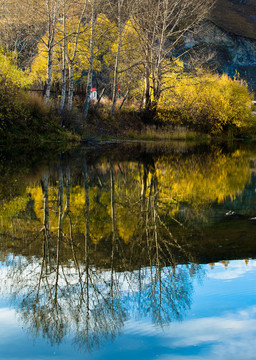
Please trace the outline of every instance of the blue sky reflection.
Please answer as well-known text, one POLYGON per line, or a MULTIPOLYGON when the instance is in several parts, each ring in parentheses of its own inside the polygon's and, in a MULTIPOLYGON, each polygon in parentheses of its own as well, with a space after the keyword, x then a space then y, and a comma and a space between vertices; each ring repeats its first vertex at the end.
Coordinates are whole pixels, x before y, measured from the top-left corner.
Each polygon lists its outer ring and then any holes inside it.
MULTIPOLYGON (((207 276, 200 283, 194 278, 193 283, 192 307, 186 313, 183 321, 175 321, 162 327, 152 323, 149 317, 134 313, 136 308, 130 303, 127 309, 126 320, 113 342, 107 341, 98 349, 89 353, 79 352, 73 345, 73 336, 72 332, 67 335, 59 346, 50 343, 42 337, 36 338, 30 334, 22 322, 19 313, 14 309, 6 307, 6 301, 2 302, 2 307, 0 311, 0 352, 2 360, 27 359, 67 359, 71 358, 78 359, 130 359, 171 360, 192 360, 211 359, 228 360, 255 359, 256 347, 256 289, 254 285, 255 277, 256 261, 250 260, 248 264, 243 261, 230 261, 226 268, 222 263, 215 264, 213 270, 209 266, 205 266, 207 276)), ((127 298, 127 284, 124 284, 124 297, 127 298)), ((129 302, 133 299, 129 297, 129 302)))

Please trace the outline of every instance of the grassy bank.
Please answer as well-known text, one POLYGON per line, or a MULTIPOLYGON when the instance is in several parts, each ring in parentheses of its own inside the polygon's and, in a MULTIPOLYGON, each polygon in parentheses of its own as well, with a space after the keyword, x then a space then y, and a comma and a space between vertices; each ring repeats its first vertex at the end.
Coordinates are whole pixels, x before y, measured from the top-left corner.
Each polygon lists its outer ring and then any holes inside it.
MULTIPOLYGON (((85 126, 84 120, 78 116, 70 117, 66 124, 71 129, 75 128, 82 132, 82 136, 92 135, 104 137, 112 136, 117 137, 125 137, 139 139, 205 139, 210 137, 241 138, 256 137, 256 114, 254 110, 254 96, 249 89, 246 83, 237 78, 233 80, 226 75, 215 74, 199 69, 192 73, 183 71, 182 65, 177 64, 177 73, 171 72, 167 74, 164 80, 166 87, 157 101, 152 95, 152 106, 150 111, 144 112, 138 101, 130 99, 121 110, 117 110, 115 116, 111 116, 111 102, 106 100, 100 106, 91 104, 90 112, 85 126)), ((122 105, 122 97, 118 100, 122 105)))
POLYGON ((186 120, 182 121, 181 117, 177 118, 170 112, 167 116, 167 111, 164 112, 164 120, 159 111, 145 119, 145 114, 138 109, 129 106, 118 112, 112 117, 108 108, 102 106, 95 112, 91 109, 86 122, 80 112, 76 110, 60 116, 54 106, 46 106, 41 98, 27 93, 22 101, 17 105, 17 99, 13 99, 16 112, 14 111, 14 107, 9 105, 10 113, 10 120, 6 121, 0 130, 0 143, 28 143, 38 145, 42 145, 54 142, 67 142, 65 143, 95 140, 102 140, 112 138, 140 140, 164 140, 207 141, 212 138, 220 137, 225 138, 256 138, 256 128, 253 122, 247 127, 239 128, 232 126, 225 131, 220 131, 214 134, 205 130, 205 128, 198 123, 194 124, 188 124, 186 120), (18 105, 20 112, 16 110, 18 105))
POLYGON ((78 136, 71 133, 71 132, 61 128, 61 119, 53 105, 46 105, 41 97, 40 97, 25 90, 30 86, 30 79, 22 70, 18 69, 13 58, 4 54, 0 49, 0 136, 0 143, 4 144, 22 142, 40 144, 56 141, 74 141, 78 139, 78 136))
POLYGON ((60 126, 61 122, 61 118, 53 107, 45 105, 42 98, 34 95, 17 89, 13 86, 5 83, 0 85, 2 91, 0 95, 0 143, 26 143, 43 144, 49 142, 65 141, 66 142, 81 140, 79 136, 66 129, 64 129, 60 126))

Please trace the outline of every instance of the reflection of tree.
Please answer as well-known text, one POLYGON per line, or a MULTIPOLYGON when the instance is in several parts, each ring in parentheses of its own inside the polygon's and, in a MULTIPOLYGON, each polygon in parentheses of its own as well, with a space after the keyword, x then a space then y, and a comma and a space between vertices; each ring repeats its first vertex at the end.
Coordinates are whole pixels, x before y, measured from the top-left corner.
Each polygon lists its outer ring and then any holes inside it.
POLYGON ((160 197, 161 186, 153 159, 150 157, 139 164, 123 164, 108 162, 99 177, 99 170, 88 164, 87 158, 83 158, 83 186, 78 186, 80 192, 83 196, 83 214, 77 212, 72 202, 74 193, 72 188, 70 168, 60 163, 58 169, 58 177, 51 183, 49 175, 44 175, 41 183, 43 198, 43 228, 37 238, 41 240, 42 248, 42 258, 22 259, 23 264, 18 267, 18 258, 14 258, 10 267, 9 277, 13 285, 12 291, 16 299, 22 298, 21 305, 21 316, 35 335, 42 334, 53 342, 60 342, 69 333, 74 333, 74 343, 81 348, 89 350, 101 344, 104 340, 113 339, 120 331, 126 318, 131 317, 131 308, 137 307, 139 313, 151 317, 155 323, 161 324, 182 318, 184 311, 190 307, 192 289, 191 274, 199 273, 200 269, 190 263, 193 259, 184 243, 180 243, 172 231, 174 224, 179 229, 182 225, 166 214, 168 209, 163 209, 160 197), (104 233, 97 239, 96 217, 99 213, 105 213, 106 223, 104 233), (128 237, 124 238, 125 233, 130 230, 124 226, 123 217, 132 227, 128 237), (176 266, 182 262, 188 266, 176 266), (97 180, 94 184, 92 178, 97 180), (57 194, 55 200, 53 193, 57 194))
MULTIPOLYGON (((187 268, 181 267, 176 267, 180 254, 187 263, 191 260, 191 254, 180 244, 172 233, 170 227, 165 224, 159 205, 159 184, 153 160, 152 158, 149 164, 148 160, 142 164, 141 189, 141 214, 138 226, 137 236, 138 240, 133 248, 135 258, 138 252, 141 257, 148 258, 150 277, 150 281, 144 276, 144 284, 140 282, 140 296, 144 299, 140 299, 141 311, 145 314, 150 314, 153 321, 159 324, 167 323, 174 319, 181 319, 184 311, 189 308, 191 302, 190 297, 192 289, 190 274, 189 269, 192 265, 187 264, 187 268)), ((178 226, 183 226, 179 222, 178 226)))
POLYGON ((89 213, 89 179, 86 161, 84 161, 85 215, 84 260, 79 262, 80 250, 77 246, 73 236, 72 216, 70 214, 70 172, 67 168, 66 191, 66 202, 65 211, 63 211, 64 185, 63 169, 59 167, 58 188, 58 224, 57 235, 50 230, 49 211, 49 194, 48 190, 49 182, 48 175, 43 178, 42 185, 44 200, 44 222, 42 242, 42 256, 40 270, 38 263, 31 264, 25 261, 22 267, 16 267, 16 258, 13 262, 14 272, 10 273, 13 283, 15 283, 13 295, 17 298, 22 291, 19 285, 29 269, 28 284, 28 295, 22 300, 21 309, 21 316, 36 336, 41 333, 52 342, 60 342, 65 335, 71 330, 75 332, 74 343, 88 350, 95 346, 99 346, 103 339, 113 339, 118 332, 124 321, 125 313, 120 304, 120 297, 117 292, 119 286, 118 275, 112 268, 107 280, 103 274, 88 262, 91 244, 90 240, 89 213), (63 254, 67 247, 71 248, 73 263, 67 264, 63 254), (63 231, 66 218, 69 224, 70 233, 68 238, 63 231))

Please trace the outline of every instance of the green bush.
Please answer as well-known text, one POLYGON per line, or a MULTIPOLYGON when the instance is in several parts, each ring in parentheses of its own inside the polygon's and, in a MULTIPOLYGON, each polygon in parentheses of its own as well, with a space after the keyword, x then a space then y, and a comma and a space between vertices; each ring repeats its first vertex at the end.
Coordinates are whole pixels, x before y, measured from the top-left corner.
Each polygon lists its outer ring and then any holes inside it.
POLYGON ((17 87, 9 82, 4 78, 0 76, 0 133, 8 132, 15 126, 23 127, 27 125, 27 122, 30 118, 30 113, 28 107, 24 104, 24 100, 22 95, 17 87))

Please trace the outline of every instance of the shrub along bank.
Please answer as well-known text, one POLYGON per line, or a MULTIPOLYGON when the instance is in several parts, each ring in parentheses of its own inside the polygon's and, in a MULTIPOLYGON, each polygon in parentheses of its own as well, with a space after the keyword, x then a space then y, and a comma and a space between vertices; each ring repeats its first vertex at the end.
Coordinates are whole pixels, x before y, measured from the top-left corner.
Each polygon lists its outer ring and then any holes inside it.
POLYGON ((246 83, 238 79, 230 79, 226 74, 221 75, 204 72, 199 70, 192 76, 188 73, 182 74, 177 81, 171 74, 165 78, 167 91, 162 93, 157 109, 157 117, 167 123, 179 125, 213 135, 229 134, 237 135, 242 134, 255 133, 256 125, 256 119, 253 113, 253 96, 249 90, 246 83))
POLYGON ((28 75, 16 67, 14 59, 10 56, 7 56, 0 51, 0 142, 25 141, 40 143, 47 141, 69 140, 74 139, 74 136, 61 128, 59 125, 62 120, 57 115, 55 110, 50 106, 46 106, 42 98, 34 94, 24 91, 30 84, 28 75))

